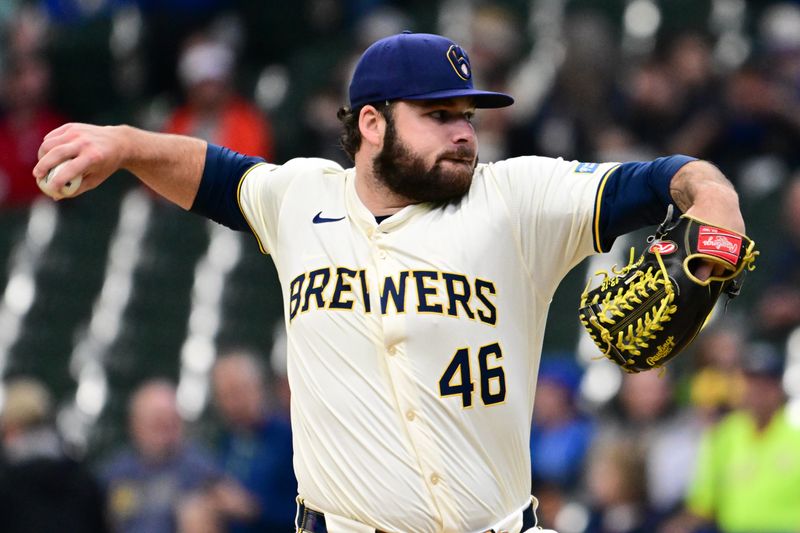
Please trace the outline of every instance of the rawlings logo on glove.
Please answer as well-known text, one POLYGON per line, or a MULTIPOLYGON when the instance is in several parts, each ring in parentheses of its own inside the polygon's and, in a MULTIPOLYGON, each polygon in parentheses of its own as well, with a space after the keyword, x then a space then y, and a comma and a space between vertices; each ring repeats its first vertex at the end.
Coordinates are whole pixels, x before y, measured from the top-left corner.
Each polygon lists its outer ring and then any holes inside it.
POLYGON ((737 261, 742 241, 741 237, 729 231, 714 227, 704 225, 699 227, 699 237, 698 252, 709 254, 723 259, 735 266, 737 261))
POLYGON ((581 298, 579 319, 604 355, 621 366, 626 372, 638 372, 662 366, 682 351, 695 337, 702 327, 720 295, 725 292, 731 299, 739 294, 744 271, 755 269, 754 261, 759 252, 754 250, 755 242, 743 235, 684 215, 673 222, 671 205, 666 220, 648 240, 649 245, 639 258, 634 261, 635 251, 632 247, 629 263, 624 268, 598 272, 594 276, 604 276, 598 287, 590 290, 591 277, 581 298), (724 273, 700 280, 691 272, 701 260, 723 266, 724 273))

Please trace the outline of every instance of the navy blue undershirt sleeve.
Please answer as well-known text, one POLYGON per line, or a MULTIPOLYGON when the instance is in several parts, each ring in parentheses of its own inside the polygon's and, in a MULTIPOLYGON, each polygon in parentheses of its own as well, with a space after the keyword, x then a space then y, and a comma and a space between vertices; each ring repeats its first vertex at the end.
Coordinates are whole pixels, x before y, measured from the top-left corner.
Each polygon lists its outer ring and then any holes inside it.
POLYGON ((675 155, 659 158, 649 162, 630 162, 621 164, 601 185, 601 198, 597 205, 598 234, 595 243, 598 252, 609 251, 616 237, 642 227, 661 223, 665 217, 667 205, 674 203, 669 191, 670 181, 677 171, 686 164, 697 159, 684 155, 675 155))
POLYGON ((226 148, 209 143, 207 147, 205 166, 197 194, 190 211, 197 213, 237 231, 250 232, 250 228, 239 206, 238 199, 238 187, 241 179, 247 170, 259 163, 264 162, 262 158, 254 157, 241 154, 226 148))

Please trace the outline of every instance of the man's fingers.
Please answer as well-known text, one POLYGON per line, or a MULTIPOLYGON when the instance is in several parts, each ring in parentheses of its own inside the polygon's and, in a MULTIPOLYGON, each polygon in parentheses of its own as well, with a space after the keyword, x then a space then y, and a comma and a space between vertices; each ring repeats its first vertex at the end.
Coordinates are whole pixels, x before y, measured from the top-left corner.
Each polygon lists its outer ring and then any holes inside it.
POLYGON ((701 262, 697 267, 694 275, 699 279, 703 281, 707 280, 710 276, 715 266, 711 263, 705 262, 701 262))
POLYGON ((697 266, 694 275, 699 279, 705 281, 711 276, 721 276, 725 274, 725 266, 715 262, 701 261, 697 266))
MULTIPOLYGON (((44 138, 38 150, 37 156, 40 161, 44 157, 51 151, 57 147, 72 143, 76 138, 76 124, 71 123, 67 123, 49 132, 44 138)), ((34 174, 38 179, 42 178, 46 173, 54 164, 47 162, 49 166, 44 169, 44 173, 40 174, 42 168, 38 165, 35 167, 34 174)))
POLYGON ((57 145, 45 153, 35 166, 33 170, 33 174, 37 180, 45 177, 49 171, 62 162, 77 157, 80 151, 79 146, 73 143, 66 143, 57 145))
POLYGON ((42 159, 37 166, 42 165, 42 169, 50 168, 42 171, 43 175, 60 165, 55 176, 51 177, 51 182, 47 184, 48 193, 55 201, 68 197, 61 193, 63 187, 69 182, 74 180, 80 175, 81 181, 77 184, 78 188, 70 192, 69 197, 77 196, 97 185, 97 180, 90 176, 89 170, 90 158, 85 155, 79 155, 74 158, 66 157, 62 154, 71 154, 69 147, 64 148, 60 146, 55 148, 42 159), (51 165, 48 161, 59 161, 51 165))
POLYGON ((45 141, 53 137, 61 135, 63 133, 73 125, 73 123, 66 123, 48 133, 44 138, 45 141))
POLYGON ((40 159, 51 150, 55 147, 67 143, 69 139, 62 133, 54 136, 52 131, 43 141, 40 146, 37 155, 38 159, 40 159))

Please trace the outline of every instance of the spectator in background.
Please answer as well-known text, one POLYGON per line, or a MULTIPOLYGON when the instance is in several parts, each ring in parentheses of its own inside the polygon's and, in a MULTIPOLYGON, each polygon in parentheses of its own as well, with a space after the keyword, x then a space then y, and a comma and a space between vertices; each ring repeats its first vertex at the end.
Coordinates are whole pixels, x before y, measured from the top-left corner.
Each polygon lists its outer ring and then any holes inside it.
POLYGON ((44 11, 41 4, 23 0, 11 0, 11 2, 3 2, 0 11, 5 11, 0 18, 6 19, 0 22, 5 24, 1 27, 3 35, 3 52, 7 57, 36 55, 42 52, 50 43, 51 30, 49 14, 44 11))
POLYGON ((219 447, 219 461, 228 479, 193 498, 185 507, 182 517, 182 532, 209 533, 224 531, 232 533, 289 532, 293 527, 296 510, 297 483, 293 472, 292 440, 290 423, 287 414, 274 411, 271 406, 270 389, 266 384, 259 358, 249 351, 235 350, 221 354, 212 371, 212 382, 215 405, 225 425, 219 447))
POLYGON ((226 474, 238 481, 255 504, 252 512, 244 516, 231 516, 229 531, 236 533, 263 531, 291 531, 296 509, 297 484, 292 465, 292 436, 289 418, 283 413, 271 410, 269 392, 259 360, 254 354, 243 351, 232 351, 222 355, 215 364, 212 374, 215 404, 226 426, 220 448, 220 460, 226 474))
POLYGON ((291 393, 288 381, 287 370, 287 339, 285 329, 282 323, 277 322, 273 329, 273 344, 271 349, 269 358, 270 364, 270 370, 272 377, 272 385, 274 385, 274 392, 273 397, 277 413, 282 413, 281 417, 290 418, 291 402, 291 393))
MULTIPOLYGON (((523 39, 518 16, 508 7, 493 3, 477 4, 471 15, 469 31, 472 41, 470 47, 470 58, 476 85, 500 92, 511 91, 509 80, 514 68, 521 57, 523 39)), ((491 161, 507 158, 510 152, 509 139, 514 112, 509 108, 501 108, 498 112, 478 117, 474 124, 481 140, 481 159, 491 161)))
MULTIPOLYGON (((142 14, 142 29, 147 38, 142 40, 142 50, 147 81, 147 94, 153 96, 167 92, 174 92, 178 87, 175 65, 182 45, 188 37, 196 32, 206 29, 227 12, 231 12, 234 3, 242 4, 244 2, 229 0, 122 0, 111 0, 118 6, 135 5, 142 14)), ((52 2, 64 3, 64 0, 48 0, 52 2)))
POLYGON ((744 383, 740 370, 741 353, 744 340, 741 330, 728 327, 707 327, 698 338, 692 361, 698 365, 689 377, 689 400, 707 424, 715 423, 720 417, 739 406, 744 392, 744 383))
POLYGON ((233 49, 222 42, 196 36, 189 39, 179 61, 179 76, 185 91, 186 103, 175 110, 165 123, 164 132, 194 136, 248 155, 264 157, 268 161, 274 161, 273 142, 269 123, 257 108, 236 92, 233 83, 235 58, 233 49))
POLYGON ((184 436, 184 426, 177 409, 175 387, 165 380, 156 379, 145 382, 134 392, 129 405, 129 425, 132 447, 119 452, 102 470, 102 478, 107 488, 107 507, 114 531, 126 533, 169 533, 177 531, 177 517, 185 500, 197 492, 212 486, 220 480, 221 474, 210 456, 189 443, 184 436))
POLYGON ((592 422, 577 409, 576 399, 581 377, 581 370, 572 358, 561 357, 557 359, 544 359, 540 365, 530 441, 533 477, 540 482, 555 486, 568 493, 575 489, 584 469, 585 458, 593 437, 594 430, 592 422))
MULTIPOLYGON (((709 148, 709 156, 735 180, 749 162, 760 157, 776 157, 792 166, 800 163, 796 147, 800 144, 800 124, 795 114, 796 107, 781 87, 773 79, 770 71, 759 61, 744 66, 730 75, 723 87, 722 96, 723 107, 720 130, 709 148)), ((748 188, 747 183, 742 183, 744 190, 748 188)))
POLYGON ((590 456, 587 484, 591 509, 589 521, 584 533, 653 533, 656 523, 653 513, 648 508, 646 494, 646 477, 644 473, 645 461, 640 449, 631 440, 623 439, 606 441, 604 446, 594 448, 590 456))
POLYGON ((62 442, 52 423, 51 402, 49 394, 42 384, 30 378, 17 378, 7 383, 5 400, 0 418, 0 440, 2 447, 0 458, 0 529, 5 533, 21 533, 67 531, 71 533, 94 533, 106 531, 106 524, 103 512, 103 497, 97 482, 81 464, 66 455, 62 442))
POLYGON ((638 142, 644 145, 642 149, 657 154, 664 153, 669 149, 673 139, 680 131, 685 119, 686 96, 683 88, 667 64, 657 59, 651 59, 631 70, 629 75, 623 77, 624 82, 621 90, 624 100, 619 113, 619 120, 638 142))
POLYGON ((26 206, 41 194, 31 174, 31 170, 38 160, 37 154, 39 145, 47 132, 65 122, 65 118, 48 105, 48 93, 50 86, 50 67, 40 55, 15 55, 10 57, 3 72, 0 94, 2 98, 0 120, 0 194, 0 207, 26 206))
MULTIPOLYGON (((307 49, 302 60, 296 62, 305 68, 293 74, 293 91, 309 91, 309 95, 292 103, 301 118, 299 135, 301 151, 290 147, 288 152, 305 154, 310 151, 321 157, 333 160, 346 167, 351 162, 340 146, 341 123, 337 117, 337 111, 347 97, 345 93, 354 68, 361 54, 372 42, 412 27, 414 23, 400 7, 381 5, 370 10, 355 22, 352 36, 347 47, 340 51, 330 46, 307 49), (338 56, 339 60, 326 69, 325 65, 338 56), (307 69, 313 70, 315 75, 311 76, 307 69), (320 76, 320 69, 325 73, 320 76)), ((284 123, 281 138, 287 127, 284 123)))
MULTIPOLYGON (((537 77, 526 80, 525 91, 546 91, 540 104, 530 102, 514 112, 527 115, 513 118, 516 124, 509 132, 507 142, 510 156, 518 156, 534 153, 546 156, 580 159, 594 152, 596 140, 611 121, 612 91, 618 57, 618 48, 613 39, 613 30, 601 14, 586 10, 568 14, 563 27, 563 39, 566 46, 563 62, 558 68, 552 84, 547 82, 548 69, 541 69, 541 80, 537 77)), ((548 62, 559 63, 561 53, 552 55, 548 62)), ((539 61, 533 57, 526 60, 527 67, 539 61)), ((645 154, 642 159, 650 158, 650 154, 645 154)), ((521 97, 522 104, 528 98, 521 97)))
POLYGON ((698 524, 713 522, 723 533, 774 533, 798 531, 800 522, 800 424, 789 416, 785 406, 786 400, 782 385, 784 356, 770 345, 758 343, 745 349, 742 367, 746 385, 742 408, 730 414, 704 435, 695 480, 688 495, 687 506, 694 519, 683 523, 683 528, 674 530, 692 531, 698 524))
POLYGON ((783 221, 779 248, 771 258, 772 267, 769 271, 771 278, 770 283, 758 305, 758 323, 761 329, 761 335, 781 339, 800 324, 800 173, 798 173, 788 185, 783 196, 783 221))
POLYGON ((765 10, 759 21, 759 36, 762 44, 764 60, 770 65, 770 73, 776 85, 776 89, 782 94, 782 101, 786 114, 797 124, 800 120, 800 94, 798 90, 800 86, 800 6, 795 2, 775 2, 765 10))
POLYGON ((681 504, 694 467, 701 433, 705 425, 704 420, 693 410, 682 408, 676 403, 674 383, 670 372, 651 372, 624 375, 621 389, 611 412, 605 414, 598 424, 598 437, 593 445, 593 449, 602 448, 621 439, 638 443, 643 455, 648 500, 653 510, 666 515, 674 511, 675 507, 681 504))
POLYGON ((594 423, 580 411, 577 405, 578 391, 583 371, 574 360, 573 353, 554 358, 544 358, 540 366, 533 416, 530 445, 531 451, 532 485, 539 502, 537 513, 542 525, 559 527, 559 519, 563 510, 574 500, 583 476, 587 453, 594 434, 594 423))
POLYGON ((669 45, 665 65, 668 73, 676 85, 681 96, 679 101, 682 105, 680 124, 673 136, 667 139, 664 150, 688 154, 701 158, 706 156, 710 145, 719 130, 720 112, 718 101, 719 83, 712 66, 712 48, 707 38, 699 33, 689 32, 675 37, 669 45))
MULTIPOLYGON (((708 39, 700 32, 689 32, 668 36, 659 46, 663 51, 642 58, 641 62, 628 69, 616 68, 615 88, 608 97, 612 116, 609 121, 584 120, 598 130, 594 133, 588 131, 599 159, 624 161, 645 159, 663 153, 682 153, 704 159, 719 135, 720 126, 719 81, 712 67, 712 48, 708 39)), ((596 97, 587 113, 588 118, 605 106, 596 97)))

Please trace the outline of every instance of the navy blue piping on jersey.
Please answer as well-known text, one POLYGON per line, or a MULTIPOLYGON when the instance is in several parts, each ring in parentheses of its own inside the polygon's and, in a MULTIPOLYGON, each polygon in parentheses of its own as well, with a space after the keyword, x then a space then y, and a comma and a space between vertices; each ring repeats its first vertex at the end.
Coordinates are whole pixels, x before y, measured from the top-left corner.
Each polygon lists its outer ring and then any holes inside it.
POLYGON ((250 227, 239 206, 237 192, 241 179, 247 171, 255 165, 264 162, 264 159, 241 154, 226 148, 208 143, 203 173, 196 197, 190 210, 237 231, 252 232, 250 227))
POLYGON ((697 159, 684 155, 675 155, 658 158, 649 162, 630 162, 619 165, 601 184, 597 192, 602 195, 596 205, 595 219, 598 223, 594 243, 596 252, 608 251, 617 237, 642 227, 661 223, 665 217, 667 205, 674 203, 669 191, 671 179, 682 166, 697 159))

